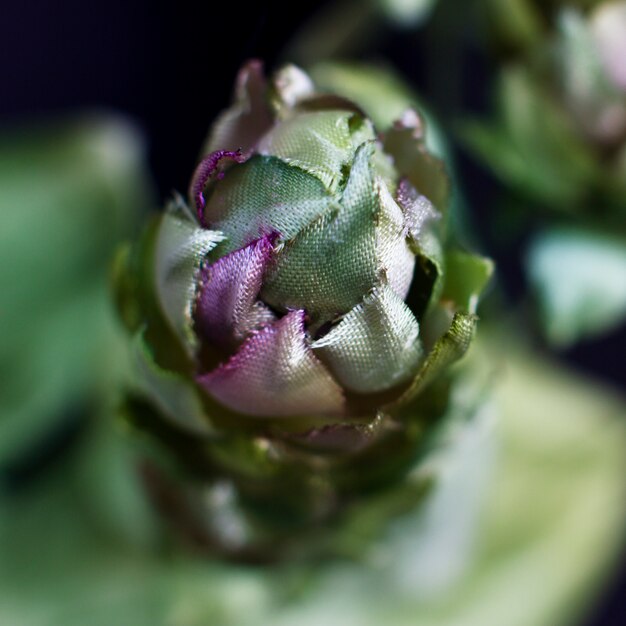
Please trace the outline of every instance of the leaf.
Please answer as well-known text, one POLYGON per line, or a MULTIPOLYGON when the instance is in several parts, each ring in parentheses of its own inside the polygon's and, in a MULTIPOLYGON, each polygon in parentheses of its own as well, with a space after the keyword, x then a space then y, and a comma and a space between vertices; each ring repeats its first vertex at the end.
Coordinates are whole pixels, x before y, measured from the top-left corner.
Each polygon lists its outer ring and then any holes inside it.
POLYGON ((544 29, 541 16, 535 4, 526 0, 485 0, 483 9, 490 28, 504 46, 526 51, 539 44, 544 36, 544 29))
POLYGON ((461 412, 439 439, 440 446, 415 480, 440 474, 440 490, 430 490, 430 506, 416 514, 403 513, 382 537, 376 515, 386 507, 403 510, 403 495, 373 500, 371 510, 357 513, 342 540, 360 554, 361 539, 378 538, 362 559, 350 559, 259 568, 193 558, 189 554, 164 552, 154 540, 154 526, 137 488, 134 460, 123 440, 105 430, 94 432, 80 455, 70 457, 34 489, 13 500, 0 493, 0 622, 18 626, 106 626, 116 623, 138 626, 238 626, 327 624, 457 626, 566 626, 589 609, 622 543, 626 519, 626 435, 624 403, 600 388, 551 364, 544 356, 528 351, 511 341, 511 329, 501 329, 474 345, 470 366, 490 364, 501 372, 503 355, 508 363, 495 398, 499 420, 491 431, 489 412, 472 415, 461 412), (499 452, 493 466, 493 444, 499 452))
POLYGON ((161 218, 156 236, 154 255, 154 276, 156 296, 167 320, 183 345, 191 355, 196 347, 197 339, 192 328, 192 309, 195 299, 201 267, 211 250, 225 239, 222 232, 201 228, 188 212, 183 204, 171 203, 161 218))
POLYGON ((608 332, 626 319, 626 240, 620 237, 570 229, 552 229, 534 238, 527 253, 526 265, 531 284, 538 298, 544 328, 550 340, 557 345, 566 346, 582 339, 608 332))
POLYGON ((161 414, 171 420, 173 424, 187 432, 200 436, 205 436, 213 433, 214 431, 202 404, 199 392, 188 379, 176 373, 162 369, 157 365, 144 340, 143 334, 139 332, 133 340, 133 353, 137 378, 134 385, 159 407, 161 414))
POLYGON ((528 70, 519 66, 510 66, 503 70, 498 82, 497 118, 495 122, 474 122, 466 124, 463 132, 465 141, 504 183, 513 187, 526 197, 543 202, 560 210, 575 211, 585 198, 589 188, 598 172, 594 157, 580 136, 580 129, 576 127, 564 109, 528 70))
POLYGON ((453 302, 455 307, 466 313, 475 314, 479 299, 494 272, 494 264, 490 259, 456 250, 446 253, 445 264, 446 270, 444 287, 441 296, 442 300, 453 302))
POLYGON ((125 369, 125 351, 116 329, 108 294, 107 277, 111 254, 120 240, 130 234, 136 222, 152 200, 141 138, 132 126, 114 117, 94 117, 17 129, 0 135, 0 307, 3 338, 0 345, 0 462, 23 455, 69 419, 69 414, 86 410, 111 380, 119 377, 125 369))
POLYGON ((449 328, 442 337, 438 339, 414 377, 410 385, 400 398, 392 403, 386 410, 392 411, 409 403, 418 396, 421 391, 440 375, 452 364, 460 359, 467 351, 474 335, 477 320, 475 316, 462 313, 456 313, 449 328))

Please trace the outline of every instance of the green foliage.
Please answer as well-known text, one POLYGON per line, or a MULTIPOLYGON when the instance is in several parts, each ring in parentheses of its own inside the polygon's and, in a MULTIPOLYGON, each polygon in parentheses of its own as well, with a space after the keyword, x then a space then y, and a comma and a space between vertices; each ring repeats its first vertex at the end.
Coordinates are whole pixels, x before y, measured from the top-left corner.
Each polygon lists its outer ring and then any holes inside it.
POLYGON ((108 290, 107 277, 110 258, 121 237, 127 235, 150 200, 144 167, 142 143, 133 126, 116 118, 86 118, 82 121, 7 131, 0 137, 0 305, 3 329, 0 350, 0 464, 17 458, 49 435, 74 412, 86 411, 122 368, 124 345, 117 336, 108 290))
POLYGON ((378 538, 358 559, 273 567, 245 567, 213 561, 200 561, 159 541, 158 522, 149 514, 137 483, 136 461, 126 438, 104 426, 86 435, 79 449, 18 500, 0 500, 0 622, 15 626, 98 625, 171 626, 290 624, 325 624, 462 626, 558 626, 572 623, 601 584, 623 535, 626 443, 624 405, 603 390, 553 366, 543 356, 523 351, 510 341, 511 331, 506 328, 506 341, 498 334, 476 346, 466 368, 489 380, 503 357, 500 347, 507 343, 507 373, 500 380, 494 402, 501 416, 495 429, 497 471, 493 472, 493 434, 489 413, 465 423, 461 414, 438 436, 439 445, 421 475, 438 474, 440 488, 432 492, 428 507, 416 513, 405 513, 381 536, 374 515, 398 504, 393 492, 372 503, 371 515, 360 512, 340 538, 343 546, 359 546, 371 529, 378 538), (478 542, 470 530, 478 520, 478 542), (519 597, 533 598, 520 605, 519 597), (461 565, 470 554, 469 566, 461 565))
POLYGON ((587 337, 592 337, 618 325, 626 316, 626 238, 589 231, 566 229, 551 229, 535 237, 528 251, 526 264, 531 283, 539 302, 543 323, 549 338, 556 345, 565 346, 587 337))

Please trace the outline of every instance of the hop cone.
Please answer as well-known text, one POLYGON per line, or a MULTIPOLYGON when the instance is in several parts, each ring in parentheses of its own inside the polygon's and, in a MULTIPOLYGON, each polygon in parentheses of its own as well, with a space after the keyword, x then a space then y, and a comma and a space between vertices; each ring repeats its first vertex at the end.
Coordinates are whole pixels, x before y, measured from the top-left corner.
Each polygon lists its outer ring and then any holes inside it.
MULTIPOLYGON (((523 46, 518 46, 508 64, 502 67, 498 84, 497 119, 470 126, 467 135, 470 144, 505 183, 516 188, 522 196, 567 215, 577 214, 605 229, 624 232, 624 199, 626 190, 626 0, 605 0, 582 3, 577 6, 560 6, 543 19, 530 19, 523 46)), ((490 16, 507 34, 509 43, 515 42, 514 34, 505 28, 509 14, 502 10, 503 4, 494 2, 490 16)), ((532 3, 527 0, 519 0, 517 4, 524 5, 530 15, 532 3)))
POLYGON ((424 122, 416 111, 408 110, 389 128, 376 128, 358 104, 333 94, 319 93, 305 72, 288 65, 267 81, 258 62, 249 62, 239 73, 234 104, 217 119, 191 181, 187 201, 177 196, 146 231, 140 243, 121 252, 117 265, 120 311, 134 333, 142 386, 130 396, 127 411, 131 423, 160 440, 197 480, 226 490, 268 535, 284 537, 298 529, 337 519, 349 504, 400 479, 412 467, 431 428, 445 413, 449 395, 447 367, 465 353, 474 332, 476 299, 490 272, 489 262, 464 253, 447 251, 444 237, 449 181, 442 162, 426 150, 424 122))

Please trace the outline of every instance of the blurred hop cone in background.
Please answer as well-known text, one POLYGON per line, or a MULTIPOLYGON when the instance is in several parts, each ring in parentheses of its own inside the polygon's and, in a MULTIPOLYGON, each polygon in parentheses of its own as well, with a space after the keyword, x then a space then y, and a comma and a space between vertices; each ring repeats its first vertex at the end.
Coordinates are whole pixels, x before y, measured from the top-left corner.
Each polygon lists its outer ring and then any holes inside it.
POLYGON ((523 220, 545 226, 530 242, 526 264, 528 277, 539 304, 544 330, 551 343, 561 347, 613 330, 626 320, 626 2, 620 0, 581 2, 533 2, 529 0, 484 0, 483 5, 495 48, 503 59, 498 78, 495 119, 466 126, 466 138, 476 153, 506 186, 510 201, 516 205, 523 220), (552 222, 545 228, 546 215, 552 222))

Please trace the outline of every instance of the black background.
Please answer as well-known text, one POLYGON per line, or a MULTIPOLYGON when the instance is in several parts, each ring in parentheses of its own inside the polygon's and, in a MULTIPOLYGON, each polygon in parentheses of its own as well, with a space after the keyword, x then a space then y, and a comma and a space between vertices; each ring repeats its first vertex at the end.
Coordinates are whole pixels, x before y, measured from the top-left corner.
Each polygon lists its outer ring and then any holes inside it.
MULTIPOLYGON (((229 102, 234 75, 243 61, 253 56, 263 59, 269 68, 278 63, 285 45, 318 9, 328 2, 258 2, 248 7, 236 2, 194 4, 187 2, 158 3, 145 0, 64 0, 60 2, 33 0, 22 3, 4 3, 0 25, 0 126, 6 128, 53 115, 65 115, 91 108, 127 112, 143 129, 149 143, 150 162, 162 199, 174 189, 185 190, 210 120, 229 102)), ((471 23, 465 23, 466 17, 460 10, 457 25, 435 19, 425 31, 412 32, 383 27, 380 37, 368 44, 368 53, 391 60, 406 75, 437 112, 445 125, 453 129, 460 112, 476 114, 489 110, 490 81, 494 74, 471 23)), ((456 145, 456 158, 478 235, 485 251, 497 260, 499 276, 511 305, 517 306, 525 287, 520 261, 524 238, 499 245, 493 210, 499 186, 456 145)), ((558 356, 573 366, 624 390, 626 386, 626 328, 608 337, 583 344, 558 356)), ((621 571, 584 626, 618 626, 626 623, 626 566, 621 571)), ((52 455, 43 449, 33 463, 40 465, 52 455)), ((71 441, 73 437, 60 434, 60 441, 71 441)), ((60 449, 59 436, 50 445, 60 449)))

